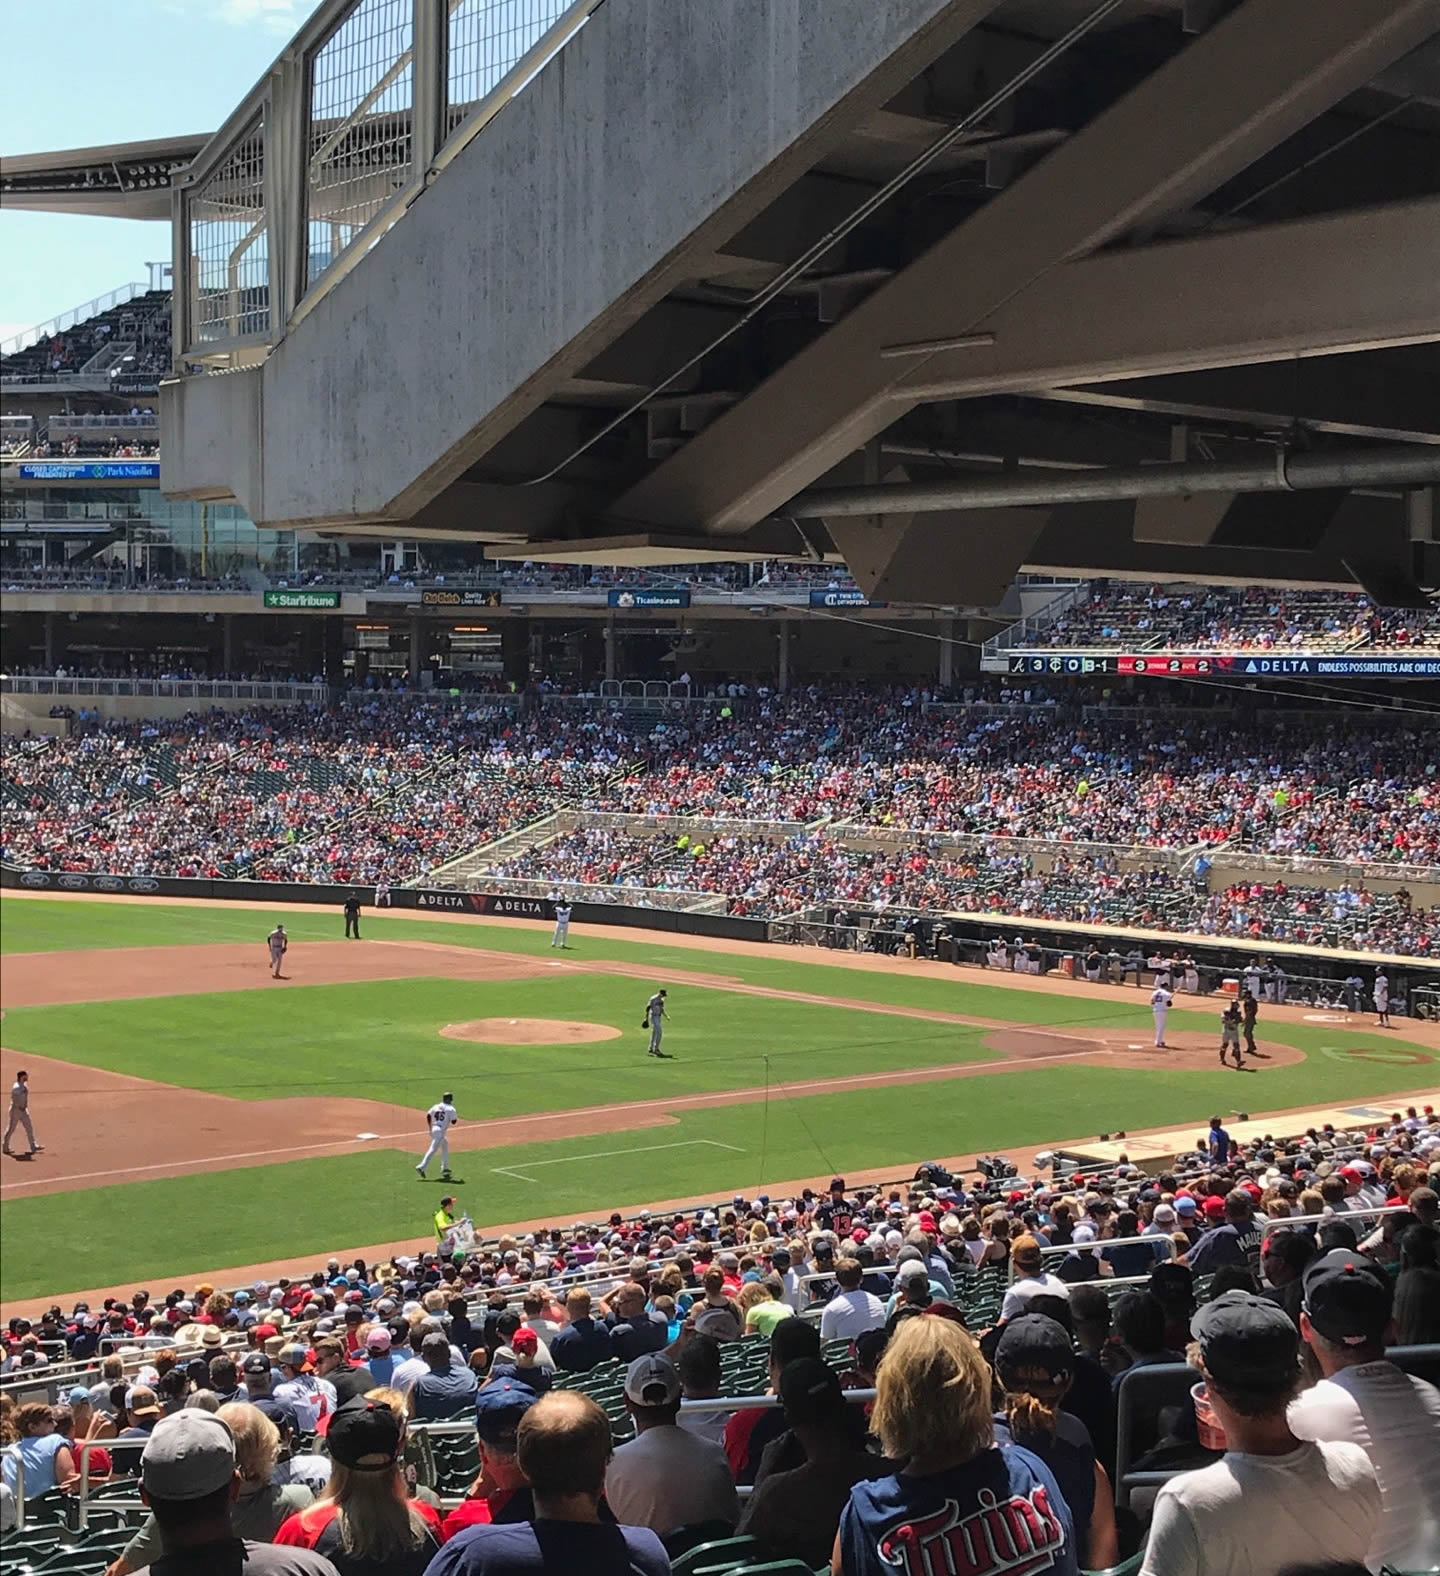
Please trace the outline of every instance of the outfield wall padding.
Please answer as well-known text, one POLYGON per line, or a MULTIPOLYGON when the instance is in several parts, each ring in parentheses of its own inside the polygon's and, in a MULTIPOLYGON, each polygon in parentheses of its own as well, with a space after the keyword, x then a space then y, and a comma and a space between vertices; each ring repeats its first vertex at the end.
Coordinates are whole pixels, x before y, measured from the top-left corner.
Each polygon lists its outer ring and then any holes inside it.
MULTIPOLYGON (((0 886, 25 890, 86 892, 108 895, 137 895, 161 898, 200 898, 238 901, 334 905, 338 913, 348 895, 359 891, 366 909, 376 912, 373 885, 111 875, 73 872, 22 871, 8 866, 0 868, 0 886)), ((760 942, 767 941, 768 923, 759 919, 576 901, 572 906, 572 922, 578 925, 601 925, 760 942)), ((448 889, 393 887, 388 907, 392 912, 409 909, 499 918, 554 919, 554 904, 550 899, 448 889)))

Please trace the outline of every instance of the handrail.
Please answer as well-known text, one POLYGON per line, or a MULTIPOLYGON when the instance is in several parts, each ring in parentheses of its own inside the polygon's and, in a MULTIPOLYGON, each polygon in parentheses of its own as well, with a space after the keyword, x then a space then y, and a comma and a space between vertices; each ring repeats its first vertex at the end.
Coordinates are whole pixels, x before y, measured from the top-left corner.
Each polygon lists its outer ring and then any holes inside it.
MULTIPOLYGON (((1103 1239, 1097 1238, 1091 1243, 1070 1243, 1058 1245, 1042 1241, 1040 1246, 1041 1258, 1091 1249, 1097 1252, 1107 1248, 1145 1244, 1158 1247, 1162 1245, 1166 1251, 1157 1256, 1157 1262, 1176 1257, 1175 1245, 1169 1234, 1153 1233, 1121 1238, 1103 1239)), ((1009 1280, 1012 1285, 1016 1278, 1013 1259, 1007 1259, 1010 1270, 1009 1280)), ((1104 1277, 1110 1282, 1126 1279, 1143 1279, 1147 1277, 1104 1277)))
POLYGON ((151 679, 134 678, 90 679, 0 674, 0 693, 23 694, 72 698, 128 697, 196 700, 231 699, 327 705, 331 693, 329 684, 271 681, 151 679))

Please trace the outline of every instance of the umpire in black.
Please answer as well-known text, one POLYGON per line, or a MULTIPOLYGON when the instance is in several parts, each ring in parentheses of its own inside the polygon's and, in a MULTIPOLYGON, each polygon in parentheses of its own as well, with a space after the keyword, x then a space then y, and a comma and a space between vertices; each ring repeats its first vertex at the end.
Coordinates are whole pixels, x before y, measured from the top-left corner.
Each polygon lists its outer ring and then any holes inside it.
POLYGON ((352 891, 347 897, 344 903, 343 908, 345 919, 345 939, 361 939, 359 926, 361 903, 359 895, 352 891))

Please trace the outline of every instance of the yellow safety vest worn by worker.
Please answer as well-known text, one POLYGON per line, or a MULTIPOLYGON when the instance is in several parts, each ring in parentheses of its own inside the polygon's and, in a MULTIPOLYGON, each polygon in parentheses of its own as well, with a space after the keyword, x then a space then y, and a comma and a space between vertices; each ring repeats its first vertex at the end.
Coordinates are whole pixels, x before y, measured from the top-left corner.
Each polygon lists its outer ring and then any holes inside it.
POLYGON ((442 1240, 454 1223, 454 1218, 447 1210, 442 1207, 435 1212, 433 1219, 438 1241, 442 1240))

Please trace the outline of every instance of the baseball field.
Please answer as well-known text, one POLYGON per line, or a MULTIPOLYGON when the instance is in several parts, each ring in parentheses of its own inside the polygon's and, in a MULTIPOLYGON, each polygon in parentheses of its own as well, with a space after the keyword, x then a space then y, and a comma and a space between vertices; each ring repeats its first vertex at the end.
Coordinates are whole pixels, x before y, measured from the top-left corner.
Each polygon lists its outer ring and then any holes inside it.
POLYGON ((40 1154, 0 1161, 0 1298, 4 1304, 212 1276, 342 1251, 422 1246, 442 1190, 482 1227, 577 1218, 668 1201, 824 1182, 830 1174, 902 1176, 922 1160, 1005 1150, 1017 1158, 1058 1143, 1200 1122, 1213 1113, 1291 1111, 1433 1091, 1440 1030, 1399 1018, 1391 1031, 1286 1006, 1263 1012, 1259 1059, 1242 1073, 1217 1064, 1219 1003, 1171 1011, 1166 1051, 1153 1048, 1149 1009, 1137 989, 1004 976, 930 963, 674 937, 647 941, 576 927, 568 951, 552 949, 548 925, 365 912, 362 941, 344 941, 340 910, 6 895, 0 910, 3 1088, 25 1067, 40 1154), (448 1089, 460 1112, 450 1187, 413 1170, 427 1139, 422 1113, 448 1089), (670 999, 663 1060, 648 1056, 643 1003, 661 985, 670 999), (280 981, 271 979, 263 939, 279 916, 292 938, 280 981))

